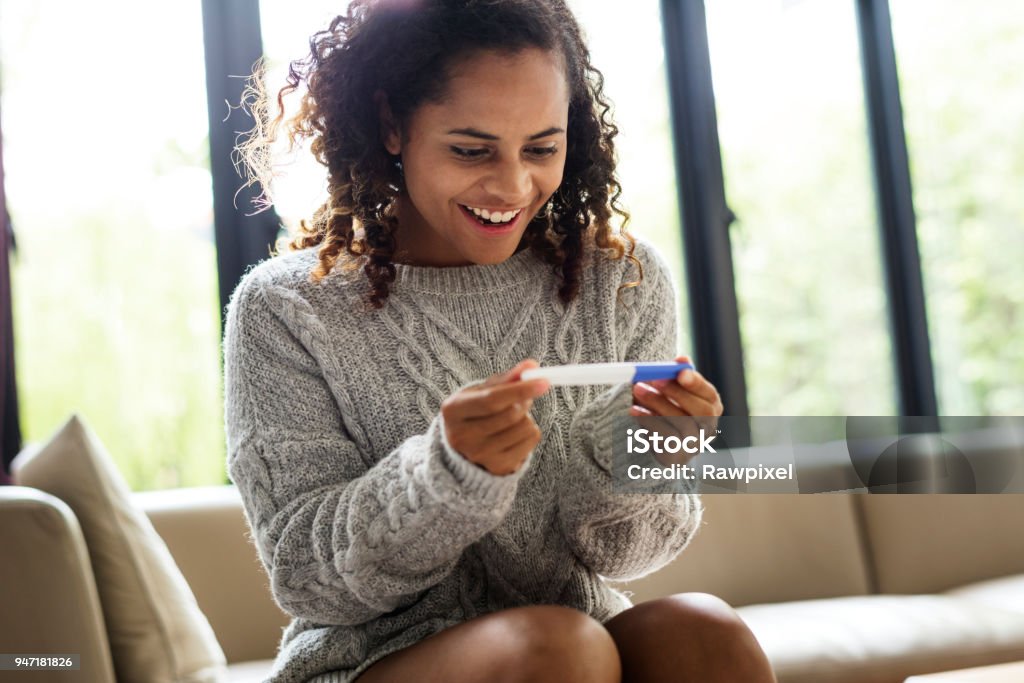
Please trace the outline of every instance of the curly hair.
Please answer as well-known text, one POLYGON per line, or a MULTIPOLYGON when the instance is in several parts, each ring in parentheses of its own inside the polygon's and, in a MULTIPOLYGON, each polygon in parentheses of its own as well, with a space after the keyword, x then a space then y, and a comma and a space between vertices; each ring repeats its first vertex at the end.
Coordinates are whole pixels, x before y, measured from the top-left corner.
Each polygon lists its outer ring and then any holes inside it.
POLYGON ((396 120, 404 126, 419 105, 443 98, 453 64, 482 51, 515 52, 532 47, 562 53, 570 94, 564 179, 543 211, 530 220, 522 241, 553 268, 560 279, 559 296, 567 304, 578 294, 586 238, 618 258, 629 258, 644 278, 640 261, 634 257, 635 241, 626 229, 630 216, 620 205, 621 187, 615 173, 616 159, 613 141, 619 131, 610 119, 610 105, 603 92, 604 76, 592 65, 581 27, 563 0, 353 0, 347 11, 311 37, 309 56, 290 63, 286 83, 276 95, 277 115, 270 118, 271 101, 263 86, 263 62, 257 64, 242 101, 256 120, 252 131, 236 146, 236 167, 244 163, 248 181, 243 187, 259 184, 261 192, 256 201, 260 210, 270 207, 269 187, 273 176, 271 148, 283 127, 290 149, 307 139, 314 157, 328 169, 328 200, 289 237, 278 239, 277 254, 285 242, 290 252, 318 245, 318 264, 310 275, 318 283, 344 258, 349 268, 361 267, 371 286, 369 300, 374 307, 382 306, 394 281, 397 221, 392 208, 404 185, 399 160, 384 148, 375 93, 384 92, 396 120), (285 122, 284 98, 305 84, 298 112, 285 122), (610 226, 613 212, 623 219, 618 232, 610 226))

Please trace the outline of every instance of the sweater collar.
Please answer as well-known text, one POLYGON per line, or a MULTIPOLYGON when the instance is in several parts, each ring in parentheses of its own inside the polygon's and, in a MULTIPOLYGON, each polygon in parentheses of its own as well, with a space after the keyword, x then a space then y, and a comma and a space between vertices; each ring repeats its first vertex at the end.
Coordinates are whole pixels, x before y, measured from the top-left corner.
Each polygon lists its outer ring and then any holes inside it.
POLYGON ((439 294, 466 293, 475 293, 505 288, 535 278, 545 270, 545 265, 529 248, 525 248, 499 264, 443 267, 416 266, 405 264, 395 264, 396 272, 395 287, 397 291, 403 290, 439 294))

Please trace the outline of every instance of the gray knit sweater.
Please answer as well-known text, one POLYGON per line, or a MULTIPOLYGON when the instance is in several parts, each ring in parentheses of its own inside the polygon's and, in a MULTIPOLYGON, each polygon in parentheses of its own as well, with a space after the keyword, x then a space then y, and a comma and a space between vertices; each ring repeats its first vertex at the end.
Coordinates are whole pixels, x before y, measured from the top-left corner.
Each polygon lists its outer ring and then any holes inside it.
POLYGON ((286 253, 249 270, 230 298, 224 344, 228 470, 241 495, 253 542, 267 572, 274 600, 294 619, 283 634, 270 682, 303 683, 323 672, 338 671, 337 680, 348 681, 382 657, 475 616, 519 605, 558 604, 577 608, 604 622, 631 604, 599 577, 634 578, 664 566, 686 546, 702 516, 698 498, 689 494, 624 494, 611 491, 612 417, 625 415, 631 402, 629 387, 555 387, 535 401, 532 413, 544 436, 519 472, 497 477, 469 462, 447 444, 439 404, 455 390, 533 357, 543 365, 622 360, 670 360, 675 354, 675 304, 668 269, 650 246, 640 241, 636 254, 645 267, 642 285, 619 292, 620 284, 636 280, 636 266, 589 251, 578 298, 567 307, 557 297, 557 277, 527 249, 498 265, 437 268, 398 265, 396 283, 383 309, 365 304, 368 286, 362 273, 338 269, 318 284, 309 281, 317 249, 286 253))

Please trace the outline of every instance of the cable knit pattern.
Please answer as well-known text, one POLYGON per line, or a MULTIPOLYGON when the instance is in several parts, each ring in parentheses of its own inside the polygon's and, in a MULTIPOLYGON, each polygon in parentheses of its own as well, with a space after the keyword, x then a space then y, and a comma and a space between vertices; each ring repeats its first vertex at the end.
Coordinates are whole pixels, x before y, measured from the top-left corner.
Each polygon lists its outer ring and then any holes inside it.
POLYGON ((612 260, 590 250, 578 299, 566 307, 556 298, 557 282, 550 268, 526 250, 497 265, 435 268, 398 265, 394 289, 382 310, 365 306, 366 284, 360 273, 337 271, 315 285, 308 277, 317 260, 315 247, 269 259, 246 272, 228 306, 224 346, 228 472, 241 494, 252 538, 275 600, 293 619, 282 637, 270 683, 304 683, 330 671, 330 681, 349 682, 376 660, 441 630, 494 610, 530 604, 563 604, 605 621, 630 605, 626 597, 608 587, 601 577, 634 578, 664 565, 684 548, 699 523, 702 508, 694 494, 615 494, 611 486, 612 438, 630 403, 629 387, 556 387, 534 402, 533 415, 544 436, 521 470, 510 476, 495 476, 467 461, 449 445, 439 413, 441 401, 453 392, 531 356, 546 365, 621 360, 667 360, 675 355, 675 308, 672 283, 665 265, 646 243, 636 247, 646 275, 641 287, 618 290, 637 276, 629 260, 612 260))

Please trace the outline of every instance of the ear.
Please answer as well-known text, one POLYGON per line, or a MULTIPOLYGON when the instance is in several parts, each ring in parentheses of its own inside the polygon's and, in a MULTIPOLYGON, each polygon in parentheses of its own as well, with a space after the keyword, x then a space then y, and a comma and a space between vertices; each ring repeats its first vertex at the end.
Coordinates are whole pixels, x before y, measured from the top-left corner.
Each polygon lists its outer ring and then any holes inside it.
POLYGON ((397 123, 389 105, 387 95, 381 89, 374 93, 373 99, 378 111, 382 141, 381 141, 389 153, 395 155, 399 155, 401 151, 401 134, 397 123))

